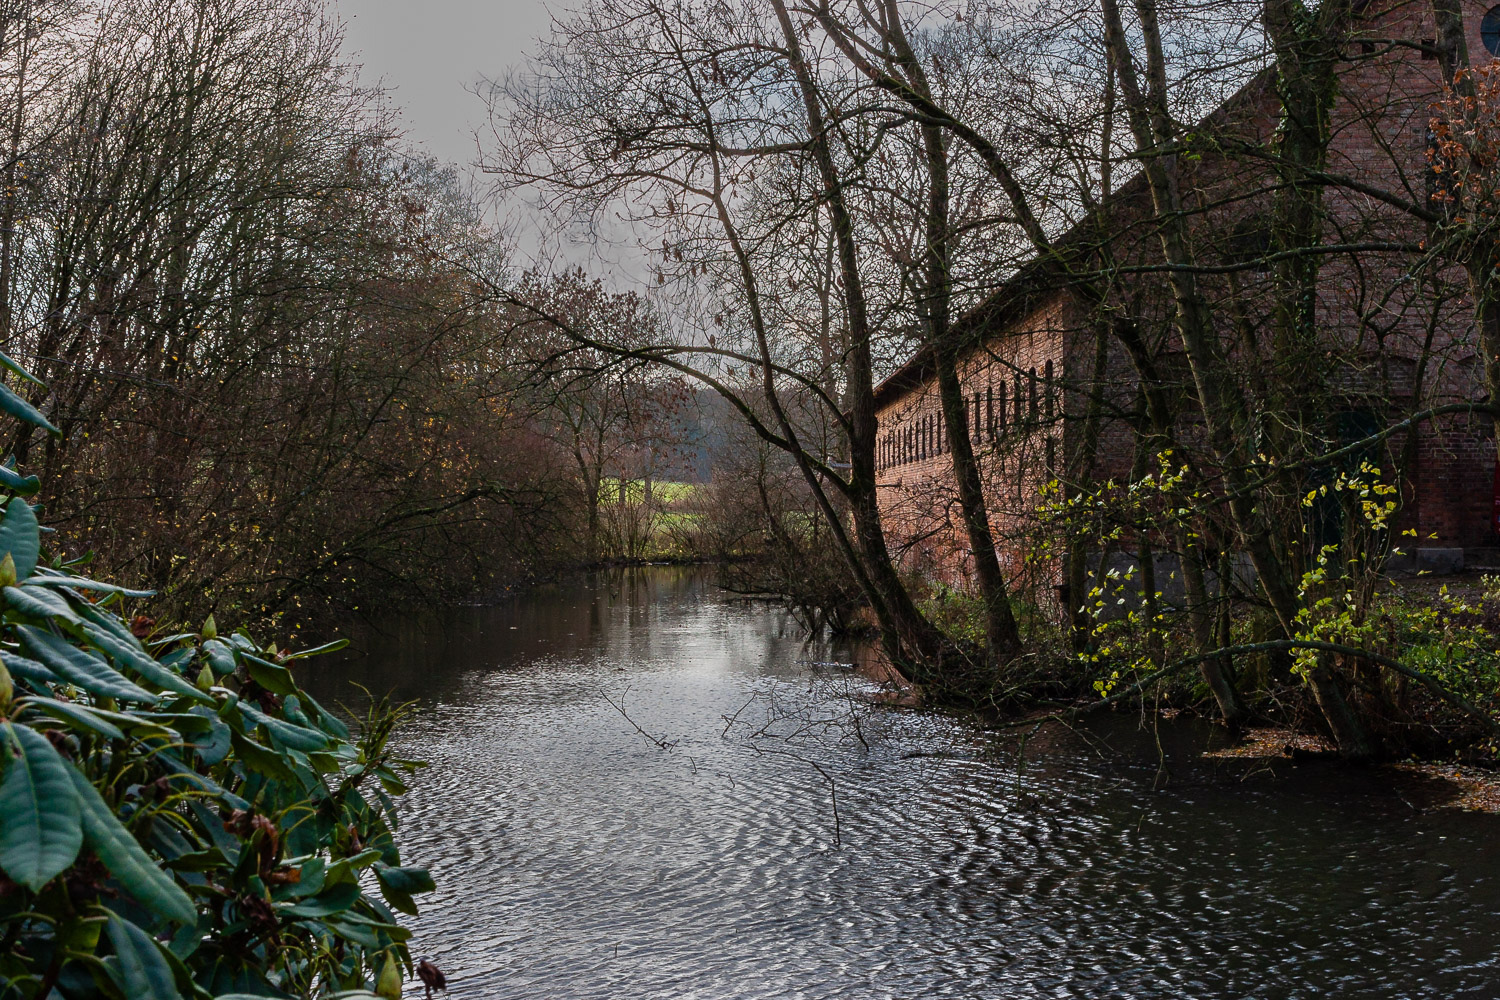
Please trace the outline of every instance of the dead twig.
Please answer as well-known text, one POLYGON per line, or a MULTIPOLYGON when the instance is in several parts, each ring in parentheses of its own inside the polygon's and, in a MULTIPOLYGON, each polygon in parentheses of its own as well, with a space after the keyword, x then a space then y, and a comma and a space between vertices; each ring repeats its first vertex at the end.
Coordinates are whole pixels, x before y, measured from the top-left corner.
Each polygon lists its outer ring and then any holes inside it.
POLYGON ((788 750, 773 748, 767 748, 753 742, 749 745, 758 754, 766 753, 783 755, 799 761, 815 769, 828 785, 830 792, 832 809, 835 847, 840 850, 842 845, 840 816, 838 807, 836 782, 821 765, 814 761, 788 750))
POLYGON ((616 703, 608 694, 601 689, 601 696, 642 736, 663 750, 671 749, 678 745, 681 740, 673 740, 669 741, 652 735, 645 730, 628 715, 624 707, 625 696, 629 690, 628 686, 621 694, 620 702, 616 703))

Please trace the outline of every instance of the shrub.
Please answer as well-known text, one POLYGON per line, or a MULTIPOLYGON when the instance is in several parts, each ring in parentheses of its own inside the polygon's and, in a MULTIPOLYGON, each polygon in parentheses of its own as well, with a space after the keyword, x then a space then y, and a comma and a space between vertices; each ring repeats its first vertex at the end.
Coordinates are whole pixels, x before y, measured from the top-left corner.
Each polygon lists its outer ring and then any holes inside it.
MULTIPOLYGON (((391 757, 387 742, 401 711, 382 702, 354 732, 300 689, 289 666, 340 644, 292 653, 261 647, 243 632, 220 636, 211 617, 199 631, 151 638, 145 618, 127 622, 120 612, 125 599, 148 595, 76 575, 81 561, 44 553, 36 513, 21 495, 38 484, 7 467, 0 479, 11 494, 0 523, 0 814, 0 1000, 47 997, 170 1000, 240 996, 396 996, 411 960, 393 910, 414 914, 413 895, 433 887, 425 870, 403 866, 393 835, 393 804, 414 764, 391 757)), ((0 385, 0 407, 28 422, 47 427, 41 416, 0 385)))

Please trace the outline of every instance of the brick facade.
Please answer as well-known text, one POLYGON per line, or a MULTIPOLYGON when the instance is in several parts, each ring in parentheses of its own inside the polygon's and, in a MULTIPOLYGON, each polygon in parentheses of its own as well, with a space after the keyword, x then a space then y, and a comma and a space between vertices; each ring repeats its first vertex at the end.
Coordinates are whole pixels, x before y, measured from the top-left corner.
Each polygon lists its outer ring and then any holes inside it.
MULTIPOLYGON (((1105 402, 1093 477, 1123 479, 1139 459, 1136 432, 1127 418, 1140 391, 1137 368, 1118 339, 1110 336, 1101 377, 1095 378, 1096 325, 1067 291, 1037 287, 1025 268, 966 320, 971 345, 959 368, 969 406, 968 429, 981 465, 1002 562, 1013 576, 1022 574, 1040 488, 1061 474, 1076 447, 1082 415, 1096 390, 1105 402)), ((1411 274, 1411 250, 1331 253, 1322 269, 1317 313, 1320 339, 1331 344, 1322 386, 1355 431, 1446 402, 1481 400, 1486 395, 1461 273, 1411 274)), ((958 585, 968 578, 968 557, 930 359, 920 352, 878 386, 880 498, 888 538, 909 569, 958 585)), ((1432 190, 1429 125, 1440 93, 1438 64, 1414 49, 1371 41, 1342 72, 1328 171, 1422 198, 1432 190)), ((1374 460, 1405 482, 1402 526, 1417 529, 1423 546, 1473 549, 1497 545, 1491 522, 1495 452, 1488 417, 1457 415, 1422 425, 1412 441, 1397 435, 1374 460)), ((1188 190, 1209 209, 1194 217, 1195 254, 1204 264, 1230 260, 1269 210, 1271 180, 1240 161, 1191 163, 1188 190)), ((1266 369, 1252 360, 1267 350, 1270 272, 1248 269, 1201 276, 1225 345, 1243 372, 1252 404, 1277 390, 1254 382, 1266 369)), ((1346 187, 1327 187, 1324 243, 1414 245, 1428 234, 1416 218, 1346 187)), ((1186 364, 1170 330, 1170 298, 1159 274, 1138 273, 1119 279, 1114 291, 1143 320, 1153 362, 1183 400, 1191 398, 1186 364)), ((1118 262, 1160 263, 1145 187, 1138 178, 1119 190, 1107 210, 1110 251, 1118 262)), ((1249 86, 1209 119, 1214 128, 1264 144, 1273 133, 1276 107, 1267 77, 1249 86)), ((1360 33, 1374 39, 1403 38, 1422 43, 1435 35, 1425 4, 1378 10, 1366 6, 1360 33)), ((1488 3, 1467 3, 1471 57, 1477 66, 1490 58, 1478 33, 1488 3)), ((1191 409, 1182 409, 1176 433, 1181 441, 1200 438, 1191 409)))

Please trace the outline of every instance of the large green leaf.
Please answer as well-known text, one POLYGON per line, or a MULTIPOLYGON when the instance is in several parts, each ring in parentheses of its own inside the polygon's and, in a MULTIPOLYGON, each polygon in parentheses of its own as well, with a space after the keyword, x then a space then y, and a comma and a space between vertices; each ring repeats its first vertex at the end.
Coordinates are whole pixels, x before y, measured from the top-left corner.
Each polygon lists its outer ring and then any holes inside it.
POLYGON ((7 650, 3 654, 3 660, 6 667, 13 676, 32 681, 50 684, 61 683, 60 679, 43 664, 7 650))
POLYGON ((60 430, 29 402, 9 388, 0 383, 0 410, 5 412, 27 423, 44 428, 55 434, 60 434, 60 430))
POLYGON ((181 740, 182 734, 170 725, 169 721, 182 718, 197 719, 191 716, 159 716, 153 713, 123 712, 42 697, 32 697, 27 699, 27 705, 59 718, 75 721, 94 729, 99 722, 107 723, 119 730, 123 737, 132 735, 143 738, 163 738, 176 742, 181 740))
POLYGON ((160 869, 123 825, 86 777, 74 769, 68 768, 79 802, 85 841, 124 889, 143 905, 160 915, 181 923, 194 923, 197 919, 196 909, 188 896, 167 873, 160 869))
POLYGON ((245 664, 252 679, 262 687, 275 694, 286 696, 294 696, 297 689, 295 681, 288 669, 283 666, 242 651, 240 655, 241 662, 245 664))
POLYGON ((111 970, 127 1000, 181 1000, 181 995, 177 989, 172 970, 156 941, 144 930, 132 923, 112 914, 109 919, 108 934, 117 959, 111 970))
POLYGON ((44 570, 28 582, 33 586, 40 585, 52 587, 60 587, 113 594, 117 593, 129 597, 141 598, 154 596, 156 591, 130 589, 81 577, 57 574, 53 571, 44 570))
POLYGON ((59 618, 73 624, 81 624, 81 619, 64 596, 50 589, 34 587, 8 587, 2 588, 8 606, 24 615, 37 619, 59 618))
POLYGON ((126 733, 110 721, 96 714, 86 706, 76 703, 47 698, 33 698, 28 700, 29 706, 55 718, 93 732, 107 739, 126 740, 126 733))
POLYGON ((386 885, 397 891, 409 894, 423 893, 435 890, 435 883, 427 869, 417 867, 376 866, 375 872, 382 885, 386 885))
POLYGON ((15 626, 25 649, 61 678, 92 693, 123 700, 153 703, 159 701, 158 696, 140 687, 115 670, 105 660, 90 652, 73 646, 64 640, 41 629, 30 626, 15 626))
POLYGON ((346 724, 321 706, 318 702, 305 692, 301 692, 300 697, 301 702, 309 706, 315 714, 320 728, 332 734, 340 740, 348 740, 351 736, 350 730, 346 724))
MULTIPOLYGON (((323 889, 326 875, 326 865, 322 858, 315 857, 301 865, 299 881, 273 890, 274 897, 279 901, 294 900, 316 895, 323 889)), ((302 827, 294 827, 292 831, 288 831, 288 847, 302 827)), ((307 823, 317 823, 316 819, 308 819, 307 823)), ((312 835, 315 839, 318 835, 315 830, 312 835)))
POLYGON ((280 908, 285 913, 294 916, 312 918, 324 918, 348 910, 359 898, 361 894, 360 886, 354 882, 347 882, 330 887, 315 897, 280 908))
POLYGON ((22 497, 13 497, 7 504, 4 516, 0 523, 0 560, 7 552, 12 556, 18 581, 24 581, 32 575, 37 563, 40 547, 40 527, 34 511, 22 497))
POLYGON ((426 869, 414 867, 397 867, 376 865, 375 871, 382 894, 388 903, 399 911, 415 916, 418 910, 411 896, 417 893, 429 892, 435 890, 435 883, 426 869))
POLYGON ((4 353, 0 353, 0 365, 22 378, 40 387, 46 388, 46 384, 13 359, 4 353))
POLYGON ((0 487, 22 496, 31 496, 40 490, 40 479, 35 475, 22 475, 5 465, 0 464, 0 487))
POLYGON ((191 710, 191 714, 197 715, 205 719, 211 727, 206 738, 200 737, 192 742, 205 765, 212 766, 223 761, 231 749, 231 729, 210 709, 202 705, 191 710))
POLYGON ((288 661, 322 655, 345 649, 350 643, 349 639, 339 639, 321 645, 290 654, 285 657, 288 661))
POLYGON ((5 724, 7 766, 0 782, 0 867, 16 882, 36 891, 73 863, 83 842, 80 802, 73 785, 74 768, 63 759, 44 736, 29 727, 5 724))
POLYGON ((296 774, 289 765, 289 756, 264 746, 247 736, 243 736, 230 729, 230 742, 237 762, 250 769, 273 779, 290 785, 296 782, 296 774))
POLYGON ((234 655, 229 646, 217 639, 208 639, 203 642, 202 649, 214 673, 220 676, 230 675, 234 672, 236 664, 234 655))
POLYGON ((238 707, 239 711, 254 723, 262 726, 284 744, 293 749, 305 751, 325 749, 329 743, 328 737, 314 730, 303 728, 273 717, 251 705, 241 702, 238 707))
POLYGON ((117 664, 130 670, 148 682, 166 690, 206 703, 213 703, 213 698, 195 687, 179 674, 163 666, 149 655, 126 644, 110 632, 90 622, 84 625, 85 632, 96 645, 110 655, 117 664))
MULTIPOLYGON (((119 640, 132 648, 144 651, 145 647, 140 641, 118 617, 91 604, 79 605, 78 611, 84 618, 113 635, 119 640)), ((46 585, 54 578, 40 575, 30 583, 46 585)))

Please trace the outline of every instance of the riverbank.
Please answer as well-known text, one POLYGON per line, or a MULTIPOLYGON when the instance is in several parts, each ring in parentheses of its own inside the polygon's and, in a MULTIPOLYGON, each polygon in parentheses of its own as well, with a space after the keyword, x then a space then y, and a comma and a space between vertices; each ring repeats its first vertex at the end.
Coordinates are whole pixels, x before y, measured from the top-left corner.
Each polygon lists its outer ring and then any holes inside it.
MULTIPOLYGON (((1444 791, 1411 792, 1424 801, 1423 809, 1440 808, 1500 814, 1500 763, 1491 744, 1476 742, 1453 754, 1390 758, 1369 762, 1345 762, 1326 735, 1313 729, 1263 722, 1240 727, 1236 736, 1210 721, 1213 713, 1202 714, 1208 697, 1201 691, 1186 698, 1187 708, 1173 694, 1155 699, 1155 707, 1146 707, 1140 694, 1110 705, 1077 692, 1068 703, 1051 702, 1046 710, 1005 711, 993 705, 977 707, 969 698, 930 698, 921 686, 911 682, 872 645, 858 669, 879 688, 868 696, 871 703, 885 708, 941 712, 972 721, 979 728, 1001 735, 1035 732, 1047 727, 1069 728, 1086 724, 1090 718, 1139 717, 1143 727, 1189 719, 1210 727, 1202 754, 1205 760, 1249 762, 1264 770, 1316 761, 1333 768, 1383 776, 1397 790, 1416 777, 1436 783, 1444 791)), ((1478 579, 1457 582, 1477 596, 1487 581, 1478 579)))
MULTIPOLYGON (((1482 766, 1472 763, 1407 760, 1382 763, 1375 766, 1375 772, 1386 776, 1398 793, 1409 790, 1418 801, 1412 808, 1422 810, 1439 809, 1500 814, 1500 768, 1482 766)), ((1316 735, 1284 728, 1261 727, 1247 729, 1236 744, 1204 752, 1205 759, 1252 762, 1264 766, 1295 765, 1311 761, 1337 761, 1337 752, 1330 742, 1316 735)))

